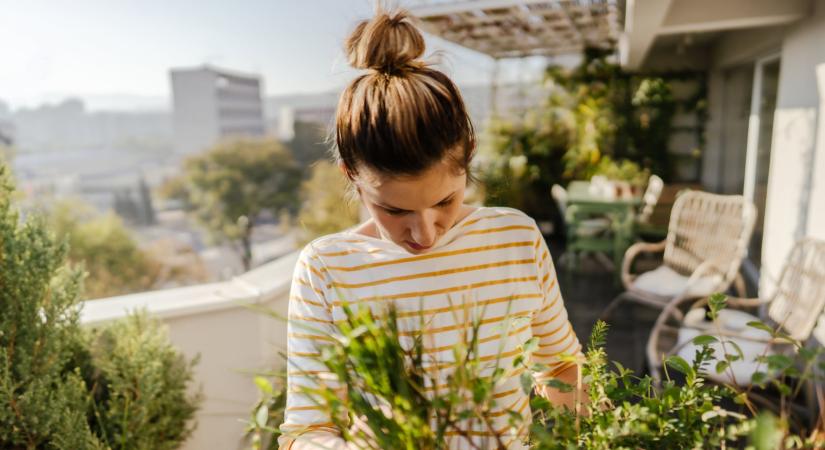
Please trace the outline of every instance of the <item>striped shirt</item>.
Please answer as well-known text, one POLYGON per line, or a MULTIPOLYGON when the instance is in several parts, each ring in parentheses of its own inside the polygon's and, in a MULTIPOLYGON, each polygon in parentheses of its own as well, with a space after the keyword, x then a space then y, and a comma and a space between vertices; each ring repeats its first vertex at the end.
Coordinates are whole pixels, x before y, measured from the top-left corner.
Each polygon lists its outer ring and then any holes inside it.
MULTIPOLYGON (((550 376, 569 367, 570 363, 559 361, 559 354, 578 354, 581 347, 567 317, 549 250, 533 219, 514 209, 499 207, 480 207, 449 229, 427 253, 414 255, 392 242, 346 231, 318 239, 304 248, 295 269, 290 295, 288 334, 288 396, 281 444, 283 448, 345 448, 328 416, 317 403, 299 391, 301 386, 315 386, 314 380, 327 369, 317 358, 320 350, 337 332, 335 323, 347 318, 341 306, 346 302, 355 308, 368 306, 378 315, 392 301, 397 309, 402 337, 421 335, 430 362, 447 368, 437 372, 446 379, 453 356, 452 347, 467 336, 473 320, 480 322, 478 352, 480 361, 489 363, 481 375, 491 374, 496 366, 509 370, 523 343, 532 337, 539 338, 539 347, 532 355, 533 361, 550 367, 550 376), (309 440, 320 445, 304 446, 309 440), (468 309, 473 317, 467 318, 468 309)), ((508 410, 530 416, 529 397, 521 389, 518 371, 512 370, 509 376, 496 387, 492 427, 475 426, 470 435, 483 449, 493 433, 508 430, 508 410)), ((450 448, 470 448, 464 437, 451 437, 450 448)), ((517 436, 510 434, 508 448, 525 448, 517 436)))

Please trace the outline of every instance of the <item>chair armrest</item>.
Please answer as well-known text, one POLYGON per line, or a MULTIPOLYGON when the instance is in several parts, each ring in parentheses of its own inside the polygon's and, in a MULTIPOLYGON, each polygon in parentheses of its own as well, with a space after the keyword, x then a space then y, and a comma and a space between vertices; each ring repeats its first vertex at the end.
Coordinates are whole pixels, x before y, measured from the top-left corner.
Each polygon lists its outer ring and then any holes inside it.
POLYGON ((664 252, 666 245, 666 240, 655 243, 650 243, 642 242, 631 245, 625 252, 622 264, 622 281, 626 289, 630 289, 630 285, 635 277, 630 273, 633 261, 640 253, 651 253, 664 252))

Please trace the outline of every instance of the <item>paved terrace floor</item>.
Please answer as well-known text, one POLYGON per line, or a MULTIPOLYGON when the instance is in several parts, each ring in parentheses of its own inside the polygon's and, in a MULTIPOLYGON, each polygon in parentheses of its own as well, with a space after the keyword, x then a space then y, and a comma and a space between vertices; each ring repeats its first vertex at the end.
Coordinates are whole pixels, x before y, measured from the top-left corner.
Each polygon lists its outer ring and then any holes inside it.
MULTIPOLYGON (((578 270, 571 272, 559 261, 564 251, 563 242, 549 237, 547 241, 555 262, 561 289, 572 325, 583 345, 588 341, 592 327, 610 301, 622 291, 612 273, 608 271, 592 257, 584 257, 578 270)), ((609 327, 606 349, 609 359, 617 361, 638 374, 646 373, 645 346, 651 329, 658 315, 658 311, 644 306, 632 303, 625 303, 616 310, 608 321, 609 327)))

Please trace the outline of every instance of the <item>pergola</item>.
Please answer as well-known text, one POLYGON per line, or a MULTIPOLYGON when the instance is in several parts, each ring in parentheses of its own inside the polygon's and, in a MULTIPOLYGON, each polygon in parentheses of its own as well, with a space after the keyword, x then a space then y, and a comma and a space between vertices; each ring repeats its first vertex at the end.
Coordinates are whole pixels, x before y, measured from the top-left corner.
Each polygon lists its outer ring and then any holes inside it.
POLYGON ((421 20, 421 27, 426 31, 443 39, 488 55, 496 59, 532 56, 553 56, 580 52, 586 47, 608 48, 614 46, 620 35, 624 0, 459 0, 449 1, 431 0, 422 2, 410 8, 411 13, 421 20))

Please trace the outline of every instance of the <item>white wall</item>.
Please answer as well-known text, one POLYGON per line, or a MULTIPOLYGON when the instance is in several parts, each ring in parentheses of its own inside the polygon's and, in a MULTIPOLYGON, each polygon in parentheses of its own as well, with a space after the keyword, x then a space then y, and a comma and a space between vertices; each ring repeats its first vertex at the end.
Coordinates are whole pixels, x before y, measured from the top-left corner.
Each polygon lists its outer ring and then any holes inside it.
MULTIPOLYGON (((823 118, 825 102, 825 21, 825 10, 822 3, 816 2, 817 8, 813 15, 790 29, 782 45, 780 76, 774 126, 765 222, 765 236, 763 251, 761 291, 765 293, 772 291, 774 278, 778 276, 785 257, 795 241, 806 235, 825 239, 825 162, 825 122, 823 118)), ((824 332, 819 339, 825 338, 824 332)))
POLYGON ((200 361, 195 367, 195 387, 201 387, 205 398, 196 416, 198 424, 193 436, 183 445, 182 450, 218 449, 229 450, 248 448, 243 439, 244 424, 240 421, 247 418, 259 395, 251 372, 263 370, 268 371, 283 364, 278 352, 286 352, 286 323, 251 309, 250 305, 268 308, 285 318, 287 314, 288 294, 294 266, 297 260, 297 253, 293 253, 249 272, 230 281, 130 295, 86 302, 81 319, 85 325, 91 326, 122 317, 135 308, 145 308, 167 326, 171 343, 189 359, 200 354, 200 361))

